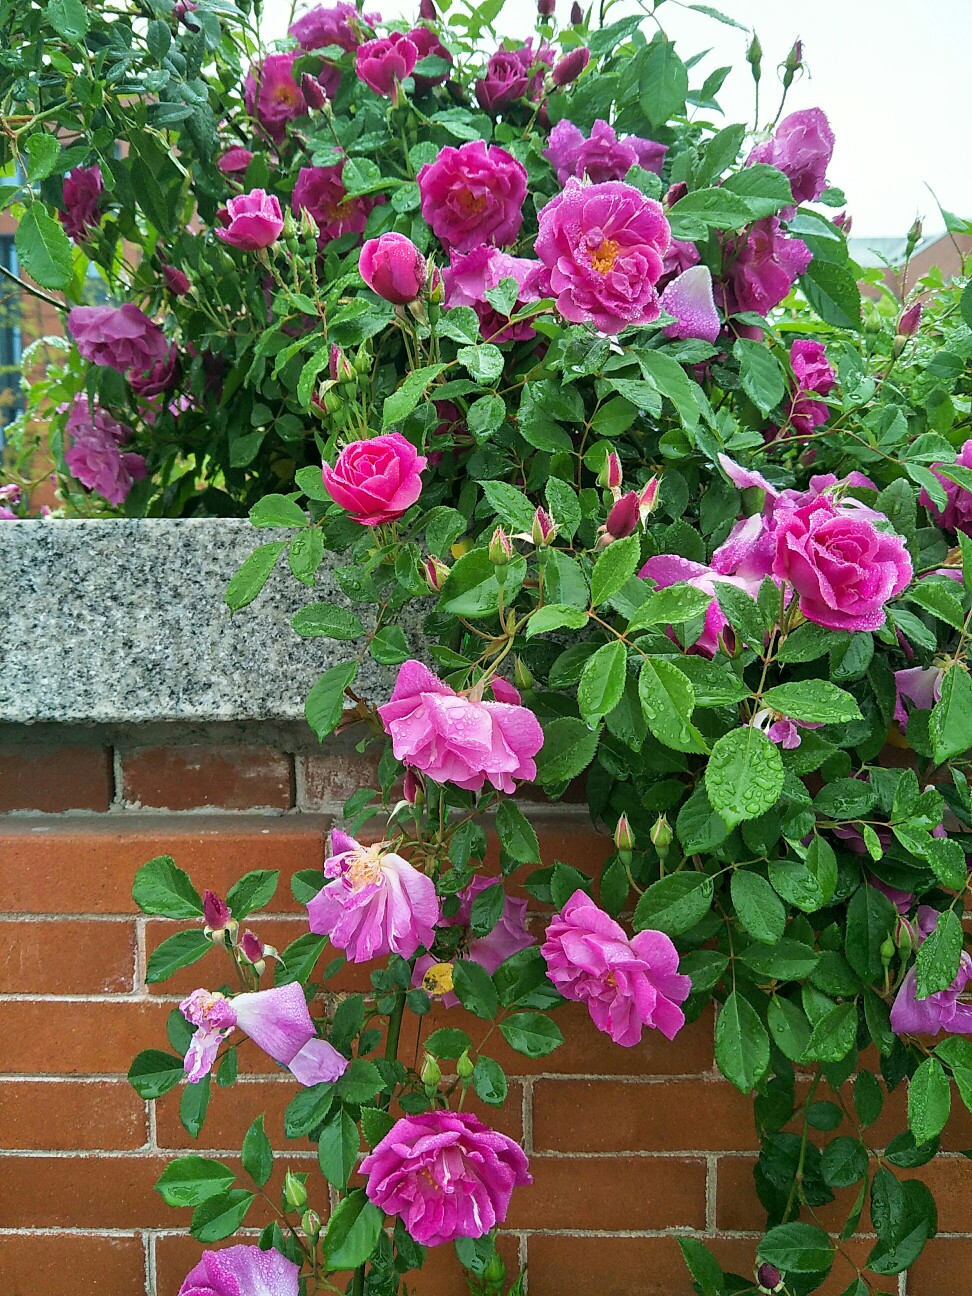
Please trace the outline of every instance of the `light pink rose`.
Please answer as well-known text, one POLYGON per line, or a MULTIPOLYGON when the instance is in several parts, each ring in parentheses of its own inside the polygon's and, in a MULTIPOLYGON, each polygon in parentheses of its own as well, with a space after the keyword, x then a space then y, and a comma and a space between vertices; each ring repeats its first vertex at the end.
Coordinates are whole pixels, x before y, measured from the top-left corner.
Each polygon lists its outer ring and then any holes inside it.
POLYGON ((392 433, 351 443, 342 450, 333 468, 325 463, 322 467, 323 483, 331 498, 349 513, 354 520, 365 526, 374 526, 397 519, 418 500, 422 490, 421 473, 428 462, 400 433, 392 433))
POLYGON ((699 339, 713 344, 718 337, 722 325, 714 301, 711 275, 707 266, 697 265, 686 270, 667 285, 661 296, 661 308, 676 321, 664 328, 665 336, 672 339, 699 339))
POLYGON ((126 374, 142 374, 168 356, 169 344, 161 328, 133 303, 126 303, 120 306, 73 307, 68 316, 68 327, 81 356, 92 363, 107 366, 126 374))

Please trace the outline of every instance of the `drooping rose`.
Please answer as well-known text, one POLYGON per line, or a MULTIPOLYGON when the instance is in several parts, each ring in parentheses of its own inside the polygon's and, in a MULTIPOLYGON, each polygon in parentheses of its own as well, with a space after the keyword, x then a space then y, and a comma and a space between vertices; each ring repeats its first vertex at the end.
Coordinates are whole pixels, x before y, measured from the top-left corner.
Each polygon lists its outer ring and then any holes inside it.
POLYGON ((726 313, 753 312, 764 316, 786 297, 798 277, 805 272, 812 259, 812 253, 805 243, 784 233, 779 219, 771 216, 754 223, 744 237, 726 240, 724 244, 725 271, 717 288, 717 298, 726 313))
POLYGON ((75 168, 65 176, 63 184, 63 207, 58 213, 61 224, 66 234, 77 243, 82 243, 99 224, 101 200, 104 189, 102 174, 99 165, 75 168))
POLYGON ((421 294, 426 280, 426 260, 412 241, 404 235, 391 230, 363 244, 359 258, 359 271, 366 284, 381 297, 394 304, 403 305, 416 300, 421 294))
POLYGON ((423 1246, 436 1246, 462 1238, 479 1238, 505 1220, 514 1187, 532 1183, 525 1154, 511 1138, 489 1129, 472 1113, 434 1110, 400 1118, 358 1168, 367 1178, 366 1191, 368 1199, 387 1213, 400 1217, 412 1238, 423 1246))
POLYGON ((324 867, 324 875, 332 880, 307 904, 310 930, 329 937, 331 944, 344 951, 351 962, 363 962, 394 953, 409 960, 421 946, 431 946, 441 911, 432 879, 414 868, 410 863, 381 844, 368 847, 335 829, 330 836, 330 852, 324 867))
POLYGON ((400 518, 418 499, 422 489, 421 474, 428 462, 400 433, 393 433, 351 443, 342 450, 333 468, 325 463, 322 467, 323 484, 328 493, 354 520, 365 526, 374 526, 400 518))
POLYGON ((73 307, 68 316, 68 328, 82 357, 92 363, 107 366, 121 373, 143 373, 167 357, 169 344, 161 328, 133 303, 126 303, 120 306, 73 307))
POLYGON ((657 1029, 671 1041, 685 1023, 684 1014, 679 1006, 690 994, 691 978, 678 973, 679 956, 671 940, 659 931, 643 930, 630 939, 622 927, 601 910, 584 892, 577 890, 549 923, 541 950, 552 982, 566 998, 586 1004, 596 1027, 625 1048, 639 1044, 645 1027, 657 1029))
POLYGON ((398 87, 403 80, 410 75, 419 57, 418 49, 403 32, 393 31, 386 37, 371 40, 358 47, 356 58, 356 70, 358 77, 376 93, 397 101, 398 87))
POLYGON ((424 219, 447 249, 466 253, 483 243, 503 247, 515 239, 521 227, 527 191, 527 173, 522 164, 498 146, 487 146, 483 140, 474 140, 457 147, 445 146, 434 162, 423 165, 417 176, 424 219))
POLYGON ((122 452, 121 448, 131 440, 132 429, 118 422, 95 402, 91 403, 86 395, 80 394, 74 398, 64 430, 65 462, 70 473, 86 487, 116 506, 124 502, 135 482, 144 479, 147 474, 146 461, 142 455, 132 452, 122 452))
POLYGON ((275 1249, 264 1250, 254 1245, 235 1245, 217 1250, 204 1252, 199 1262, 190 1270, 179 1289, 178 1296, 298 1296, 300 1267, 275 1249))
POLYGON ((561 315, 572 323, 592 323, 603 332, 613 334, 630 325, 643 325, 656 320, 661 310, 655 285, 662 273, 664 255, 670 240, 670 228, 660 205, 626 183, 614 182, 585 186, 572 177, 562 192, 541 209, 535 251, 549 271, 551 288, 561 315))
POLYGON ((833 132, 825 115, 818 107, 793 112, 781 121, 772 137, 753 147, 746 164, 766 163, 783 172, 790 181, 794 202, 798 204, 816 200, 826 187, 826 171, 832 157, 835 142, 833 132))
POLYGON ((410 659, 401 666, 391 700, 377 710, 386 731, 390 734, 396 758, 441 783, 450 782, 469 791, 481 791, 487 781, 498 791, 513 793, 516 780, 536 778, 535 757, 543 742, 543 732, 531 710, 517 703, 476 701, 458 694, 419 662, 410 659))
MULTIPOLYGON (((960 1000, 972 978, 972 956, 962 950, 957 976, 947 989, 935 992, 923 998, 918 999, 917 968, 914 964, 908 971, 897 993, 890 1015, 890 1027, 897 1035, 914 1034, 934 1036, 943 1031, 949 1034, 972 1035, 972 1005, 960 1000)), ((917 945, 936 929, 941 914, 927 906, 920 906, 913 932, 917 945)))
POLYGON ((700 339, 713 344, 718 337, 722 325, 714 303, 711 274, 707 266, 697 265, 685 271, 666 286, 661 295, 661 309, 674 317, 675 322, 665 327, 665 335, 672 339, 700 339))
POLYGON ((271 140, 278 145, 283 142, 288 124, 307 113, 307 104, 293 73, 293 63, 302 55, 300 51, 268 54, 260 64, 254 64, 248 72, 244 86, 244 100, 247 113, 259 123, 271 140))
POLYGON ((265 248, 273 244, 281 234, 284 223, 279 201, 276 196, 267 193, 261 189, 254 189, 248 193, 229 198, 225 210, 226 226, 215 230, 216 236, 229 245, 243 251, 253 251, 265 248))
POLYGON ((326 167, 304 167, 300 169, 292 197, 292 205, 295 215, 305 209, 319 227, 318 243, 322 247, 335 238, 348 233, 361 234, 364 230, 369 213, 375 204, 372 197, 348 197, 342 178, 344 162, 326 167))
POLYGON ((559 182, 564 185, 572 176, 582 180, 585 176, 597 184, 615 180, 623 180, 632 166, 639 165, 645 170, 660 174, 668 147, 636 136, 618 137, 612 126, 601 118, 595 121, 589 137, 585 137, 578 127, 566 119, 562 119, 552 129, 544 155, 554 168, 559 182))
POLYGON ((524 340, 534 336, 536 332, 528 319, 511 325, 508 320, 526 304, 539 299, 539 293, 530 286, 530 278, 541 263, 527 258, 513 257, 495 248, 481 246, 468 253, 452 253, 449 267, 443 271, 446 305, 452 307, 465 305, 473 308, 479 317, 481 334, 484 339, 495 343, 524 340), (517 297, 510 315, 502 315, 487 299, 485 293, 494 289, 506 278, 513 278, 518 286, 517 297))
MULTIPOLYGON (((942 511, 932 501, 926 490, 921 490, 920 501, 938 525, 950 531, 961 531, 972 536, 972 491, 950 480, 937 470, 951 465, 940 464, 931 464, 931 469, 941 484, 946 494, 946 505, 942 511)), ((972 438, 963 444, 956 458, 956 466, 967 469, 972 469, 972 438)))
POLYGON ((800 610, 809 620, 834 630, 873 631, 884 625, 886 603, 908 586, 913 576, 912 563, 902 538, 879 530, 869 519, 850 516, 824 494, 811 502, 785 514, 777 530, 773 575, 790 583, 799 599, 800 610))
MULTIPOLYGON (((452 54, 442 43, 437 33, 431 26, 419 25, 408 32, 407 36, 418 52, 419 62, 428 58, 436 58, 451 66, 453 62, 452 54)), ((449 75, 448 70, 443 70, 433 75, 425 75, 413 70, 412 74, 416 93, 424 95, 436 86, 444 83, 449 75)))
POLYGON ((836 384, 836 374, 827 357, 824 345, 814 340, 799 339, 791 346, 790 361, 796 382, 796 387, 791 404, 789 420, 792 427, 797 431, 807 435, 827 421, 830 413, 827 405, 812 398, 813 394, 827 396, 836 384))

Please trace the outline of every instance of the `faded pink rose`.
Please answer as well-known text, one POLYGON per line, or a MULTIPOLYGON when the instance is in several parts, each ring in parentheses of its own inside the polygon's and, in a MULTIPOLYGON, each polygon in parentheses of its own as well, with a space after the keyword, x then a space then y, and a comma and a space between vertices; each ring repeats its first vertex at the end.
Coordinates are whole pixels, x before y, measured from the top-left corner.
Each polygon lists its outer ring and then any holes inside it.
POLYGON ((133 391, 140 396, 147 399, 159 395, 173 387, 179 380, 181 366, 178 349, 173 342, 164 357, 154 363, 151 367, 140 374, 132 371, 128 377, 133 391))
POLYGON ((516 780, 533 780, 536 776, 535 756, 543 744, 543 732, 531 710, 517 703, 476 701, 461 695, 417 661, 409 660, 401 666, 391 700, 377 710, 387 733, 391 736, 395 758, 440 783, 450 782, 467 790, 480 792, 487 781, 497 790, 513 794, 516 780))
POLYGON ((662 310, 674 317, 674 323, 666 326, 664 330, 665 336, 671 339, 698 339, 711 343, 715 342, 720 333, 721 321, 714 303, 711 273, 705 265, 695 265, 668 283, 661 295, 660 302, 662 310))
POLYGON ((329 495, 356 521, 365 526, 374 526, 398 519, 418 500, 422 489, 421 474, 428 461, 398 432, 351 443, 341 451, 333 468, 325 463, 322 467, 323 483, 329 495))
POLYGON ((63 184, 63 207, 58 214, 65 233, 77 243, 82 243, 99 224, 101 200, 104 189, 102 174, 99 165, 74 168, 65 176, 63 184))
POLYGON ((573 323, 592 323, 604 333, 618 333, 627 326, 648 324, 658 318, 661 309, 655 286, 663 271, 663 258, 670 240, 670 228, 660 205, 626 183, 610 182, 586 186, 572 177, 562 192, 541 209, 535 250, 549 272, 551 289, 561 316, 573 323))
POLYGON ((904 705, 905 701, 911 702, 916 709, 930 711, 940 698, 943 673, 942 667, 931 666, 927 668, 917 667, 902 669, 894 672, 895 688, 896 695, 895 699, 894 718, 903 733, 907 731, 908 711, 904 705))
POLYGON ((514 1187, 532 1183, 526 1155, 512 1139, 488 1128, 473 1114, 438 1109, 400 1118, 358 1168, 367 1178, 366 1191, 368 1199, 388 1214, 400 1216, 411 1237, 422 1246, 436 1246, 462 1238, 479 1238, 505 1220, 514 1187))
POLYGON ((776 532, 776 554, 772 573, 790 584, 799 598, 800 611, 811 621, 835 630, 870 631, 879 629, 885 622, 885 604, 907 587, 913 576, 912 564, 903 540, 895 534, 879 531, 869 519, 850 516, 825 494, 815 500, 786 514, 776 532))
MULTIPOLYGON (((935 470, 952 466, 940 463, 931 465, 932 470, 944 489, 946 496, 946 506, 941 511, 932 501, 926 490, 921 490, 920 501, 937 524, 950 531, 961 531, 972 536, 972 491, 951 481, 935 470)), ((972 469, 972 438, 964 443, 957 455, 955 463, 959 468, 972 469)))
POLYGON ((796 431, 808 435, 817 427, 825 424, 831 412, 825 403, 812 399, 813 394, 827 396, 836 384, 836 374, 827 357, 824 345, 814 340, 798 339, 791 347, 790 362, 796 382, 796 388, 792 398, 789 421, 796 431))
MULTIPOLYGON (((424 25, 419 25, 408 32, 407 36, 418 52, 419 63, 428 58, 436 58, 451 66, 454 60, 448 49, 444 46, 434 28, 424 25)), ((424 75, 414 70, 412 74, 416 93, 424 94, 447 80, 449 72, 444 70, 432 75, 424 75)))
POLYGON ((256 120, 274 142, 280 144, 285 139, 287 124, 307 113, 307 105, 302 92, 293 75, 293 64, 302 53, 298 51, 268 54, 260 64, 254 64, 248 72, 244 87, 244 100, 247 113, 256 120))
POLYGON ((368 41, 358 47, 356 58, 356 70, 358 77, 376 93, 397 101, 398 89, 402 81, 410 75, 418 59, 418 49, 404 33, 395 30, 387 36, 368 41))
POLYGON ((377 294, 393 304, 403 305, 416 300, 421 294, 426 280, 426 260, 412 241, 405 234, 389 231, 363 244, 359 258, 359 271, 364 282, 377 294))
POLYGON ((442 272, 447 307, 470 306, 475 310, 480 321, 480 331, 483 338, 494 343, 524 340, 534 336, 535 330, 527 319, 511 326, 510 315, 503 315, 490 304, 485 294, 498 286, 506 278, 514 278, 519 288, 511 315, 517 313, 525 304, 539 300, 539 294, 527 281, 542 263, 531 259, 514 257, 494 248, 481 246, 468 253, 451 253, 450 266, 442 272))
POLYGON ((82 358, 92 363, 107 366, 125 374, 145 372, 167 356, 169 345, 160 327, 131 302, 121 306, 73 307, 68 316, 68 328, 82 358))
POLYGON ((818 107, 793 112, 781 121, 772 137, 753 147, 746 164, 765 163, 775 167, 786 175, 790 182, 794 202, 798 204, 813 201, 819 197, 826 186, 826 171, 832 157, 835 142, 833 132, 825 115, 818 107))
POLYGON ((300 1285, 300 1267, 275 1249, 264 1250, 255 1245, 236 1245, 213 1251, 205 1251, 199 1261, 189 1272, 180 1287, 178 1296, 298 1296, 300 1285))
POLYGON ((381 18, 376 14, 362 15, 353 3, 339 3, 330 7, 318 5, 306 12, 289 27, 289 35, 298 42, 302 49, 310 51, 324 49, 330 46, 337 46, 349 52, 355 50, 360 42, 364 22, 372 26, 381 18))
POLYGON ((504 246, 514 241, 521 227, 527 192, 527 173, 522 164, 498 146, 487 146, 483 140, 474 140, 457 147, 445 146, 434 162, 423 165, 417 176, 424 219, 447 249, 466 253, 481 244, 504 246))
POLYGON ((281 234, 284 223, 279 201, 276 196, 267 193, 261 189, 255 189, 247 193, 228 199, 225 210, 226 227, 215 230, 216 236, 231 246, 244 251, 260 250, 273 244, 281 234))
POLYGON ((543 154, 554 168, 559 182, 564 186, 570 177, 587 178, 597 184, 625 178, 631 167, 636 165, 660 175, 668 147, 637 136, 618 137, 612 126, 602 119, 595 120, 590 136, 586 137, 575 124, 564 118, 554 126, 543 154))
POLYGON ((363 962, 394 953, 409 960, 422 947, 432 945, 441 910, 433 881, 402 857, 385 848, 385 843, 368 847, 336 829, 331 834, 324 873, 331 881, 307 904, 309 925, 312 932, 328 936, 332 945, 344 951, 351 962, 363 962))
POLYGON ((292 207, 295 214, 305 209, 314 220, 319 230, 318 243, 322 247, 331 240, 348 233, 361 234, 364 230, 368 216, 375 204, 374 198, 365 197, 348 197, 342 178, 344 162, 326 167, 305 167, 300 169, 292 197, 292 207))
POLYGON ((724 241, 725 270, 716 296, 727 315, 750 311, 764 316, 784 300, 798 277, 804 273, 812 260, 812 253, 805 243, 784 233, 777 217, 767 217, 751 226, 747 234, 724 241))
MULTIPOLYGON (((909 969, 897 993, 890 1015, 890 1027, 897 1035, 910 1034, 935 1036, 943 1031, 949 1034, 972 1035, 972 1005, 960 1000, 972 978, 972 957, 964 949, 961 954, 957 976, 948 988, 919 999, 917 992, 917 970, 915 964, 909 969)), ((941 914, 928 906, 920 906, 912 930, 915 945, 919 944, 936 930, 941 914)))
POLYGON ((80 394, 74 398, 64 429, 65 463, 70 473, 86 487, 116 506, 123 504, 135 482, 144 479, 147 474, 146 461, 142 455, 132 452, 122 452, 121 448, 131 440, 132 429, 118 422, 95 402, 91 403, 86 395, 80 394))
POLYGON ((596 1027, 625 1048, 639 1044, 645 1027, 657 1029, 671 1041, 684 1024, 685 1018, 679 1005, 688 997, 692 985, 689 977, 678 973, 679 955, 671 940, 660 931, 644 930, 629 939, 623 928, 606 914, 583 891, 577 890, 549 923, 541 950, 552 982, 566 998, 586 1004, 596 1027))

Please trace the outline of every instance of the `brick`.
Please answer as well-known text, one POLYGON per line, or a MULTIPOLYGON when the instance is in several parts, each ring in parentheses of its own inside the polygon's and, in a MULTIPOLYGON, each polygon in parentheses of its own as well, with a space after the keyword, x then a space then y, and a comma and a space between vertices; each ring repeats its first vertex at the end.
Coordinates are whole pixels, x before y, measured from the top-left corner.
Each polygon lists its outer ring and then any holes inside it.
POLYGON ((906 1289, 907 1296, 952 1296, 968 1290, 972 1273, 972 1237, 938 1237, 931 1240, 908 1271, 906 1289))
POLYGON ((691 1291, 691 1282, 674 1237, 650 1238, 610 1237, 579 1237, 551 1235, 531 1235, 528 1240, 527 1270, 530 1296, 563 1296, 567 1293, 596 1292, 598 1296, 676 1296, 691 1291))
POLYGON ((23 746, 12 749, 5 746, 0 752, 0 813, 27 810, 55 813, 73 810, 107 811, 112 801, 113 785, 110 751, 104 747, 68 746, 63 747, 23 746))
POLYGON ((705 1162, 654 1157, 588 1157, 580 1159, 533 1156, 530 1165, 534 1186, 515 1191, 506 1224, 511 1228, 571 1231, 575 1230, 636 1231, 705 1227, 706 1171, 705 1162))
POLYGON ((344 803, 354 792, 365 787, 377 788, 378 753, 373 750, 371 754, 360 754, 353 751, 341 752, 314 753, 296 756, 298 799, 299 809, 340 813, 344 803))
POLYGON ((105 922, 68 920, 47 922, 0 921, 0 993, 75 994, 124 992, 133 990, 135 965, 135 926, 133 922, 105 922))
MULTIPOLYGON (((719 1229, 737 1232, 763 1232, 767 1225, 766 1212, 757 1195, 753 1175, 755 1158, 743 1157, 719 1157, 717 1165, 716 1225, 719 1229)), ((823 1227, 839 1232, 845 1225, 856 1200, 859 1184, 850 1188, 837 1190, 833 1201, 815 1208, 817 1222, 823 1227)), ((871 1227, 868 1206, 867 1202, 856 1233, 870 1233, 871 1227)))
POLYGON ((293 805, 291 756, 268 746, 185 746, 138 748, 120 753, 122 799, 129 804, 180 811, 209 807, 240 810, 263 808, 286 810, 293 805))
POLYGON ((143 1241, 137 1237, 70 1236, 21 1234, 0 1236, 0 1289, 12 1296, 63 1296, 68 1289, 72 1296, 134 1296, 145 1290, 145 1262, 143 1241))
POLYGON ((85 1082, 65 1081, 39 1082, 19 1081, 0 1083, 0 1147, 7 1149, 57 1150, 134 1150, 145 1145, 147 1138, 147 1117, 145 1104, 126 1081, 85 1082))
POLYGON ((172 1005, 120 1000, 112 1002, 0 1000, 0 1039, 4 1040, 0 1063, 3 1073, 35 1075, 52 1074, 126 1074, 136 1053, 147 1048, 166 1049, 165 1020, 172 1005))
POLYGON ((748 1151, 757 1149, 751 1101, 724 1081, 673 1080, 657 1083, 545 1079, 536 1082, 533 1093, 534 1145, 538 1151, 615 1152, 649 1149, 656 1151, 748 1151))
POLYGON ((322 867, 328 820, 312 815, 284 819, 255 816, 180 819, 175 817, 133 814, 79 821, 56 818, 5 821, 0 827, 0 913, 130 914, 136 910, 130 894, 135 871, 154 856, 169 854, 191 874, 200 893, 207 886, 224 894, 246 869, 282 869, 278 904, 283 912, 301 912, 290 893, 289 878, 295 871, 322 867))

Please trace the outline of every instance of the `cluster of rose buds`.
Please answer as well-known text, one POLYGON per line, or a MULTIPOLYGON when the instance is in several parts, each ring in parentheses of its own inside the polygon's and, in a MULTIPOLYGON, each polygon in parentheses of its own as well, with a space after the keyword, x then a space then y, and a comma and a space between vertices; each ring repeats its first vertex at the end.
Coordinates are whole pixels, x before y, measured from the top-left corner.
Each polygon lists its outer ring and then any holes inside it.
POLYGON ((252 931, 245 930, 239 935, 239 923, 232 917, 232 913, 225 900, 208 888, 204 893, 203 912, 205 923, 205 934, 216 943, 227 945, 238 953, 246 963, 251 965, 257 977, 263 976, 266 965, 266 958, 279 958, 278 951, 272 946, 264 944, 252 931))

